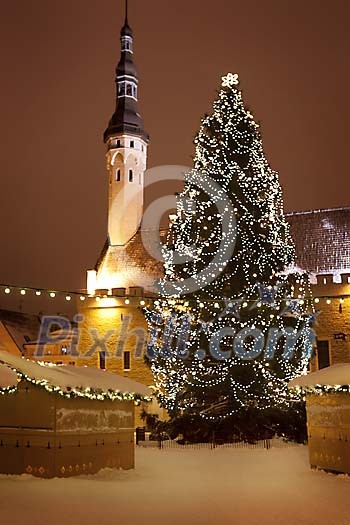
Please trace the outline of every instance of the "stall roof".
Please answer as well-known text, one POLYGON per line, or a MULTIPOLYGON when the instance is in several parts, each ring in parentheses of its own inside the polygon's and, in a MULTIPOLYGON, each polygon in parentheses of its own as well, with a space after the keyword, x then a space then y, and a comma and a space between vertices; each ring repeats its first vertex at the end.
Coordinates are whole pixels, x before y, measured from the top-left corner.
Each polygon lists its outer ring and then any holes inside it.
POLYGON ((350 385, 350 363, 345 363, 331 366, 306 375, 301 376, 292 380, 289 384, 289 388, 300 387, 313 387, 318 385, 323 386, 339 386, 350 385))
POLYGON ((83 367, 68 365, 57 365, 55 366, 34 362, 21 357, 10 354, 6 351, 0 350, 0 363, 4 364, 0 367, 0 385, 3 389, 7 386, 13 386, 13 374, 8 375, 11 371, 15 370, 25 378, 49 389, 60 391, 64 394, 70 394, 85 395, 91 398, 90 391, 105 393, 110 393, 139 398, 147 398, 151 396, 152 392, 150 388, 140 383, 113 373, 90 367, 83 367), (3 379, 5 383, 12 381, 11 385, 1 385, 3 379))
POLYGON ((17 374, 6 365, 0 364, 0 388, 4 389, 9 388, 15 387, 17 384, 17 374))

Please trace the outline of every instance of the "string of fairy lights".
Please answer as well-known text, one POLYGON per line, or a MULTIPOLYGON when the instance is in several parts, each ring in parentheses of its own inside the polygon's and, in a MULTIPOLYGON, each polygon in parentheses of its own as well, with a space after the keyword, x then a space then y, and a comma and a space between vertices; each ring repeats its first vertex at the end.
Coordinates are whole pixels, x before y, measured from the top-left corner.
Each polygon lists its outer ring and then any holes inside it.
MULTIPOLYGON (((7 366, 17 374, 17 382, 24 380, 35 386, 43 388, 49 393, 58 395, 62 397, 71 399, 76 398, 86 398, 92 400, 102 401, 107 400, 114 401, 118 400, 131 401, 138 403, 142 401, 151 401, 151 397, 131 392, 122 392, 109 389, 110 390, 105 390, 88 387, 84 388, 79 386, 62 388, 59 386, 51 384, 47 379, 38 379, 27 375, 14 367, 7 364, 7 366)), ((0 389, 0 395, 7 395, 14 394, 18 392, 17 386, 10 386, 1 388, 0 389)))
MULTIPOLYGON (((66 291, 5 284, 0 284, 0 294, 7 296, 14 295, 32 297, 44 297, 52 299, 63 298, 68 302, 79 299, 82 303, 88 299, 94 299, 98 301, 104 298, 113 298, 122 300, 128 305, 133 300, 135 300, 135 295, 127 295, 123 296, 110 294, 98 294, 98 291, 95 295, 74 291, 66 291)), ((312 295, 300 297, 290 297, 290 301, 294 300, 298 301, 301 306, 305 302, 313 302, 321 307, 324 303, 328 305, 333 304, 343 305, 346 300, 350 298, 350 294, 343 293, 342 295, 318 295, 314 298, 312 295)), ((199 309, 203 309, 208 305, 213 305, 215 309, 221 310, 225 308, 227 301, 216 299, 207 298, 198 300, 199 309)), ((147 304, 157 305, 161 304, 158 297, 147 297, 138 299, 141 307, 147 304)), ((189 305, 189 300, 178 298, 169 300, 169 304, 188 307, 189 305)), ((245 298, 242 302, 242 308, 246 308, 251 304, 255 304, 259 309, 263 304, 255 299, 249 299, 245 298)), ((236 299, 232 297, 232 302, 236 299)))
POLYGON ((305 394, 309 394, 321 396, 328 394, 350 394, 350 385, 319 385, 317 384, 312 386, 311 385, 305 386, 295 386, 291 387, 291 390, 296 392, 297 395, 305 394))

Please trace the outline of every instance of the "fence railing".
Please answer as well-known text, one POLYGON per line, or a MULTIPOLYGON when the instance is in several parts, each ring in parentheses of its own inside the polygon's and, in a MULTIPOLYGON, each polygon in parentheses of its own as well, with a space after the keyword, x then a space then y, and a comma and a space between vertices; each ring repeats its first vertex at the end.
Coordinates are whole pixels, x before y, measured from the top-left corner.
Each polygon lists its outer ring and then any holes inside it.
POLYGON ((236 449, 263 449, 268 450, 272 448, 285 448, 295 446, 297 443, 285 441, 282 439, 275 438, 271 439, 266 439, 253 442, 243 442, 245 441, 237 442, 225 443, 218 441, 203 443, 190 443, 182 444, 175 440, 166 439, 168 440, 161 439, 157 440, 139 440, 137 444, 141 447, 148 448, 157 448, 165 451, 170 450, 211 449, 209 450, 229 448, 236 449))

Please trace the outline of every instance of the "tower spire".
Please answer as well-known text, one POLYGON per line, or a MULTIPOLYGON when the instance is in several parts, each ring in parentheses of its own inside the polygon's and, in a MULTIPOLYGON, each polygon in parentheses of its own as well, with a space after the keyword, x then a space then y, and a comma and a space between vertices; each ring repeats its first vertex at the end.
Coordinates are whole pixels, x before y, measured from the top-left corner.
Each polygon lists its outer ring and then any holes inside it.
POLYGON ((133 33, 128 21, 128 0, 125 0, 125 21, 120 33, 121 37, 121 56, 116 71, 116 108, 112 117, 104 134, 104 141, 108 143, 108 139, 121 133, 127 133, 141 137, 148 143, 148 136, 144 129, 143 121, 138 111, 137 105, 138 99, 138 77, 136 68, 133 61, 133 33))
POLYGON ((125 25, 128 25, 128 0, 125 0, 125 25))

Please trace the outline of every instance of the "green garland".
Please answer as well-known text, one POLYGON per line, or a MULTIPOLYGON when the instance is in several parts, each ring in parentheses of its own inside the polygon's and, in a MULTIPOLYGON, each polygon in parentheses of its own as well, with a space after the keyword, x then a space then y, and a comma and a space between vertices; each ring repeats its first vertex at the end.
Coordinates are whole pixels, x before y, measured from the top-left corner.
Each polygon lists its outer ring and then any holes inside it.
POLYGON ((0 388, 0 395, 8 395, 13 394, 18 392, 17 387, 12 386, 10 387, 4 387, 0 388))
POLYGON ((295 391, 298 393, 318 395, 333 394, 344 394, 342 393, 350 394, 350 385, 315 385, 313 386, 302 386, 304 387, 299 386, 291 387, 291 390, 295 391))
MULTIPOLYGON (((152 397, 142 395, 135 393, 123 393, 111 390, 105 391, 98 389, 94 389, 90 387, 82 388, 76 388, 67 387, 67 391, 62 390, 60 387, 50 385, 48 381, 44 379, 37 380, 30 377, 23 373, 19 372, 14 368, 10 368, 17 373, 18 379, 19 381, 24 380, 38 387, 43 388, 50 393, 59 395, 68 399, 79 398, 84 398, 101 401, 109 400, 114 401, 118 400, 123 401, 133 401, 136 403, 143 401, 150 402, 152 397)), ((17 387, 0 388, 0 394, 4 395, 16 393, 18 391, 17 387)))

